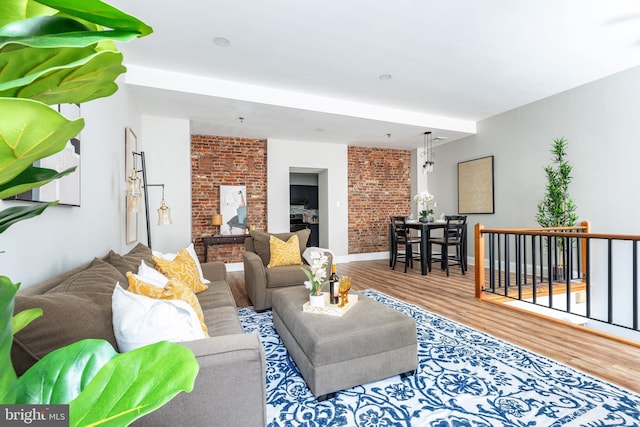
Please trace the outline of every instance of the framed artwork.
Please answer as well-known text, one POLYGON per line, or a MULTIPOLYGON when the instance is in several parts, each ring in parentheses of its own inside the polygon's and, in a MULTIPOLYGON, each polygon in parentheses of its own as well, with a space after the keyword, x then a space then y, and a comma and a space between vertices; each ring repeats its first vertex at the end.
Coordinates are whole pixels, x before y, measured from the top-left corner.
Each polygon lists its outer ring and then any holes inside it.
POLYGON ((220 235, 231 235, 244 234, 247 227, 246 186, 242 185, 238 186, 220 185, 220 213, 222 216, 222 224, 220 227, 220 235))
MULTIPOLYGON (((75 166, 76 170, 72 173, 59 179, 54 180, 43 186, 35 188, 10 198, 16 200, 39 202, 49 202, 58 200, 60 205, 80 206, 81 189, 80 188, 80 134, 69 140, 63 150, 48 157, 38 160, 32 166, 51 169, 61 172, 75 166)), ((60 104, 55 107, 57 111, 70 120, 74 120, 80 118, 80 104, 60 104)))
MULTIPOLYGON (((132 154, 133 152, 137 152, 137 137, 131 128, 127 127, 125 130, 125 183, 131 174, 132 170, 137 170, 137 157, 132 154)), ((125 197, 125 210, 126 237, 125 239, 127 245, 135 242, 138 240, 138 213, 131 209, 129 197, 125 197)))
POLYGON ((494 214, 494 183, 493 174, 494 155, 458 163, 458 212, 461 214, 494 214))

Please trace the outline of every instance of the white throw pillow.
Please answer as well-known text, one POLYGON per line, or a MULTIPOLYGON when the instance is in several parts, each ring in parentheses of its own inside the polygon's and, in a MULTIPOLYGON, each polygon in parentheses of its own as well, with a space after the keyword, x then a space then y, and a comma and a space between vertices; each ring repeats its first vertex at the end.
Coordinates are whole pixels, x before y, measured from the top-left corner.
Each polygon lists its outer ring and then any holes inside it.
POLYGON ((166 286, 169 281, 169 279, 161 273, 153 268, 145 264, 144 260, 141 260, 141 264, 139 267, 137 276, 134 274, 140 281, 162 288, 166 286))
POLYGON ((155 299, 132 293, 123 289, 118 282, 115 287, 112 296, 113 327, 116 340, 120 351, 124 352, 161 341, 181 342, 206 338, 195 311, 185 302, 178 300, 167 300, 155 299))
MULTIPOLYGON (((195 262, 201 281, 205 284, 211 283, 211 281, 205 278, 203 275, 202 269, 197 255, 195 251, 193 243, 190 243, 186 248, 192 258, 195 262)), ((177 253, 168 253, 164 254, 158 251, 153 250, 152 255, 167 261, 173 261, 177 255, 177 253)))

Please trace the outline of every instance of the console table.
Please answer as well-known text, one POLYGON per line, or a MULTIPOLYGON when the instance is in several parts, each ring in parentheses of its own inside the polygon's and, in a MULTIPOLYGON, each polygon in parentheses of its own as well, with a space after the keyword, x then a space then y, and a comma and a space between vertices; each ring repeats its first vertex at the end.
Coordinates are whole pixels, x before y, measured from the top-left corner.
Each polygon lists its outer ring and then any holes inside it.
POLYGON ((204 263, 208 262, 208 247, 211 245, 240 243, 243 244, 245 240, 248 235, 219 235, 215 236, 211 236, 203 237, 204 251, 204 263))

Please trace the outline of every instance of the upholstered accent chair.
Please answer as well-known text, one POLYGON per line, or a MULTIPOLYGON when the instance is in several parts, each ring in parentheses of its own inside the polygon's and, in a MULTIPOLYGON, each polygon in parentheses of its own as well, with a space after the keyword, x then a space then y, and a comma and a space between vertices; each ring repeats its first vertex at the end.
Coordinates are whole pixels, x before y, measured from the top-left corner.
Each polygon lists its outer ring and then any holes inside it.
MULTIPOLYGON (((284 287, 295 286, 302 286, 307 278, 301 267, 309 267, 302 254, 304 253, 311 230, 306 229, 300 231, 285 233, 269 233, 256 230, 251 231, 251 235, 245 239, 245 251, 243 255, 245 282, 245 290, 256 311, 260 312, 271 308, 271 294, 273 290, 284 287), (297 236, 301 258, 301 262, 288 265, 269 266, 271 259, 270 240, 273 235, 286 243, 293 235, 297 236)), ((332 256, 330 252, 326 252, 329 259, 326 273, 327 280, 331 272, 332 256)))

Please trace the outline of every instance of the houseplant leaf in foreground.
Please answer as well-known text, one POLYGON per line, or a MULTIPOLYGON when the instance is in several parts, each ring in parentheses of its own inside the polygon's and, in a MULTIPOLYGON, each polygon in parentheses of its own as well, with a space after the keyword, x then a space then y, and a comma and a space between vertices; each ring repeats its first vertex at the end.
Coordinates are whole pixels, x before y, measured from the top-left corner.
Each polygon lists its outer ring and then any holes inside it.
POLYGON ((122 64, 122 53, 111 50, 97 50, 93 48, 78 48, 64 47, 45 49, 23 47, 0 53, 0 67, 3 71, 0 75, 0 97, 9 97, 35 99, 47 104, 80 103, 111 95, 117 88, 115 81, 119 75, 127 71, 122 64))
POLYGON ((11 404, 15 403, 15 391, 16 375, 11 362, 12 326, 12 319, 14 307, 14 299, 18 286, 14 284, 5 276, 0 276, 0 366, 3 366, 0 370, 0 403, 5 404, 11 404))
POLYGON ((84 126, 83 118, 71 121, 41 102, 26 99, 0 98, 0 151, 0 184, 11 180, 37 160, 56 153, 62 150, 69 139, 76 136, 84 126))
POLYGON ((153 411, 162 406, 180 392, 191 392, 199 367, 192 352, 182 345, 163 341, 120 354, 103 367, 78 397, 70 403, 70 426, 90 425, 105 420, 99 425, 119 427, 127 425, 143 415, 153 411))
POLYGON ((61 172, 51 169, 30 166, 9 182, 0 185, 0 199, 4 199, 44 185, 52 181, 53 180, 61 178, 75 171, 77 167, 72 167, 61 172))
POLYGON ((20 221, 34 217, 41 214, 44 210, 50 206, 57 204, 57 200, 46 204, 38 204, 26 206, 14 206, 0 211, 0 233, 4 232, 8 228, 12 225, 20 221))
POLYGON ((74 16, 99 25, 119 30, 136 31, 143 37, 152 33, 152 28, 133 16, 127 14, 114 7, 99 0, 39 0, 37 2, 56 9, 69 15, 74 16))
POLYGON ((65 404, 76 398, 104 365, 117 356, 117 353, 107 341, 96 339, 86 339, 58 349, 48 354, 29 369, 18 379, 16 403, 21 404, 65 404))

